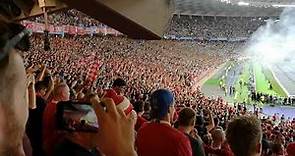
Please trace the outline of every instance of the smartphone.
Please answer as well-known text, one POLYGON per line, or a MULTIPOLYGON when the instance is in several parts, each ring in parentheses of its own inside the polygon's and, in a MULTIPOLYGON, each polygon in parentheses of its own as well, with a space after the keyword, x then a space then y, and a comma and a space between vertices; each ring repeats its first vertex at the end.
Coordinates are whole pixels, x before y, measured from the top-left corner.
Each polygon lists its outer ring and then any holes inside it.
POLYGON ((96 114, 94 110, 91 105, 91 104, 87 103, 70 101, 65 101, 63 102, 59 102, 57 105, 56 119, 57 127, 59 130, 63 130, 75 132, 93 132, 97 132, 99 127, 96 114))

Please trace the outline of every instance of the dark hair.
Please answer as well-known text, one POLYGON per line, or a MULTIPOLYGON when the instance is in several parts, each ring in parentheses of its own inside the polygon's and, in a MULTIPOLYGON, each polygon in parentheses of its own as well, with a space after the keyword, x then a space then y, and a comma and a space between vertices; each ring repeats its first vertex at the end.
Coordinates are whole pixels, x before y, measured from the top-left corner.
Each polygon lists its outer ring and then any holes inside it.
MULTIPOLYGON (((17 23, 11 22, 4 17, 0 15, 0 49, 4 47, 7 43, 7 41, 15 36, 24 30, 26 28, 22 25, 17 23)), ((28 51, 30 47, 29 35, 25 35, 15 46, 15 48, 24 51, 28 51)))
MULTIPOLYGON (((28 51, 30 47, 30 44, 29 35, 25 35, 15 46, 16 49, 23 51, 28 51)), ((9 39, 13 38, 15 36, 21 32, 25 29, 26 29, 23 25, 16 23, 10 23, 9 26, 11 31, 10 31, 9 35, 9 39)))
MULTIPOLYGON (((0 3, 0 14, 1 14, 7 17, 8 18, 14 18, 21 15, 22 10, 12 1, 2 0, 0 3)), ((29 3, 31 2, 26 1, 27 4, 27 2, 29 3)), ((32 5, 31 3, 30 5, 32 5)))
POLYGON ((151 107, 150 103, 145 103, 144 107, 144 111, 147 112, 147 111, 151 111, 151 107))
POLYGON ((43 89, 47 89, 47 86, 45 82, 43 81, 39 81, 35 84, 35 88, 36 92, 37 92, 43 89))
POLYGON ((203 117, 199 115, 197 117, 196 115, 196 120, 195 124, 199 126, 203 126, 205 122, 203 117))
POLYGON ((6 34, 9 30, 9 21, 4 17, 0 15, 0 49, 4 47, 5 46, 8 39, 9 39, 7 34, 6 34))
POLYGON ((24 51, 28 51, 30 47, 30 43, 29 36, 30 32, 28 30, 27 31, 23 25, 17 23, 11 22, 4 17, 0 15, 0 49, 1 53, 0 57, 0 61, 5 60, 7 57, 8 59, 8 52, 13 48, 20 49, 18 50, 24 51))
POLYGON ((185 127, 194 125, 196 117, 196 114, 194 110, 188 107, 184 108, 179 112, 178 122, 179 120, 179 126, 185 126, 185 127))
POLYGON ((144 110, 144 108, 145 104, 141 101, 137 101, 135 102, 134 102, 133 106, 135 111, 137 112, 137 113, 145 111, 144 110))
MULTIPOLYGON (((0 15, 0 52, 1 54, 3 51, 1 49, 3 49, 7 43, 8 39, 9 41, 9 37, 7 33, 8 31, 9 33, 9 22, 5 17, 0 15)), ((4 66, 8 61, 8 59, 7 59, 8 57, 6 57, 2 60, 0 60, 0 67, 4 66)))
MULTIPOLYGON (((51 76, 47 75, 48 76, 45 76, 43 80, 45 85, 48 86, 49 86, 51 80, 51 76)), ((42 71, 37 71, 40 73, 42 71)))
POLYGON ((121 78, 117 78, 113 83, 113 85, 111 86, 116 87, 122 87, 127 85, 127 83, 121 78))

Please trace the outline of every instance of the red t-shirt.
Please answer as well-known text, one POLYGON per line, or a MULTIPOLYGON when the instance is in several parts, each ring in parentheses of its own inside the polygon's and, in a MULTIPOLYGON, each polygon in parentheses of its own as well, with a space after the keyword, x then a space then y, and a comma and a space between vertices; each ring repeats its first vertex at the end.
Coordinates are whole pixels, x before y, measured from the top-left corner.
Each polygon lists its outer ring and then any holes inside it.
POLYGON ((135 126, 135 130, 138 131, 141 126, 146 122, 147 122, 147 120, 141 116, 137 116, 137 121, 135 126))
POLYGON ((137 144, 138 155, 141 156, 192 156, 192 151, 189 139, 181 132, 176 129, 172 128, 170 125, 163 123, 145 123, 139 130, 137 136, 136 144, 137 144))
POLYGON ((209 146, 205 145, 204 144, 205 153, 209 155, 222 156, 234 156, 234 155, 231 150, 228 144, 227 143, 223 143, 225 144, 222 144, 221 149, 215 149, 209 146))
POLYGON ((43 118, 43 146, 45 151, 49 156, 54 150, 54 146, 61 140, 61 136, 58 133, 56 126, 55 117, 57 102, 51 100, 46 106, 44 111, 43 118))

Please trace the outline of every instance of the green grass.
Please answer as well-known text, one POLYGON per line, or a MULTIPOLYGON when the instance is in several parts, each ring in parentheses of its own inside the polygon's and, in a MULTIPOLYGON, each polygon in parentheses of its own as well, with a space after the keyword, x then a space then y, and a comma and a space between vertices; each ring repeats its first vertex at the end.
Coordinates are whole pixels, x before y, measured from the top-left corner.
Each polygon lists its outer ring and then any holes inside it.
POLYGON ((287 95, 278 83, 274 78, 270 70, 266 67, 263 68, 261 64, 257 63, 254 63, 254 72, 256 80, 256 88, 257 92, 260 92, 268 94, 273 95, 284 97, 287 96, 287 95), (272 90, 270 89, 269 88, 269 82, 272 84, 273 88, 272 90))
POLYGON ((250 73, 249 70, 250 66, 249 63, 246 63, 243 70, 241 75, 240 76, 238 80, 237 79, 235 84, 236 92, 234 99, 237 102, 249 102, 248 96, 249 92, 247 85, 244 85, 240 86, 239 82, 241 79, 244 84, 244 82, 248 82, 248 81, 250 77, 250 73))
POLYGON ((215 79, 214 78, 207 80, 205 83, 205 85, 219 85, 219 79, 215 79))
POLYGON ((269 80, 273 87, 273 91, 275 91, 276 92, 278 96, 285 97, 289 96, 287 94, 280 85, 274 77, 272 72, 267 68, 264 68, 263 70, 265 74, 265 77, 269 80))
POLYGON ((203 85, 217 85, 219 88, 219 83, 221 78, 223 75, 224 70, 229 67, 229 66, 233 64, 233 62, 231 61, 229 61, 225 63, 221 70, 217 71, 213 76, 206 81, 203 85))
MULTIPOLYGON (((271 71, 267 68, 263 68, 261 64, 257 63, 254 63, 252 67, 251 65, 252 62, 249 62, 245 63, 244 67, 239 76, 238 80, 236 80, 235 84, 236 94, 233 96, 227 96, 223 98, 230 103, 237 102, 242 102, 251 103, 251 99, 248 96, 249 92, 248 88, 248 84, 244 85, 244 82, 249 83, 250 73, 250 68, 253 67, 253 70, 256 81, 256 91, 264 93, 283 97, 287 96, 287 95, 282 88, 274 78, 271 71), (269 82, 272 84, 273 88, 271 91, 269 88, 269 82), (243 81, 243 85, 241 87, 239 83, 240 79, 241 80, 243 81)), ((223 69, 217 72, 203 84, 203 87, 214 87, 219 88, 219 84, 222 77, 225 73, 223 72, 234 62, 227 62, 223 69)))

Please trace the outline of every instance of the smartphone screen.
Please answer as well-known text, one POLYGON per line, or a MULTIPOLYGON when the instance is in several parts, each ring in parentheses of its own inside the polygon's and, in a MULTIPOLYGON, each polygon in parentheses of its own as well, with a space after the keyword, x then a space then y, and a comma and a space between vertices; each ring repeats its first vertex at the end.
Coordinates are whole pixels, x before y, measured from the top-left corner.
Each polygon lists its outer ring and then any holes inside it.
POLYGON ((62 130, 73 131, 93 132, 97 132, 97 131, 99 127, 96 114, 91 105, 92 104, 67 101, 68 102, 61 102, 57 104, 57 114, 56 112, 57 127, 62 130))

